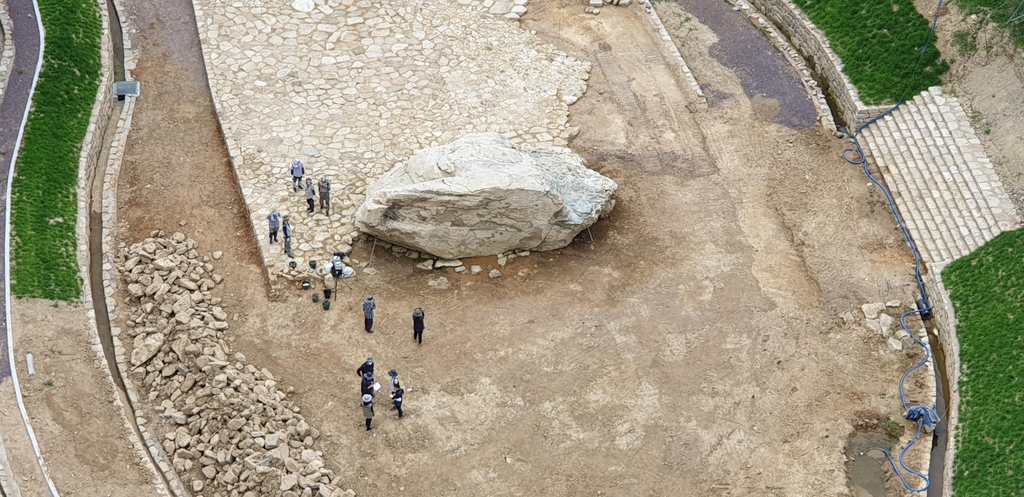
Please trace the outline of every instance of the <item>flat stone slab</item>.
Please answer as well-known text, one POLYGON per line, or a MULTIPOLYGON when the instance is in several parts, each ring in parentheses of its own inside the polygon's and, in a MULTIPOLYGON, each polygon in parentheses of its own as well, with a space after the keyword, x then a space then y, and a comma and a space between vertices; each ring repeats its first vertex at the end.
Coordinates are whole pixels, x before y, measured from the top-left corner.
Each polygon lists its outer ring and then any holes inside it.
POLYGON ((514 23, 489 13, 496 8, 494 0, 459 2, 428 2, 420 0, 262 1, 229 2, 194 0, 197 20, 213 97, 267 268, 273 277, 289 262, 280 243, 269 244, 266 216, 274 208, 292 216, 294 254, 301 267, 307 259, 325 259, 332 251, 349 246, 356 233, 352 219, 368 184, 419 149, 447 143, 469 133, 490 131, 503 134, 515 143, 548 143, 565 146, 568 137, 568 106, 584 94, 591 64, 571 58, 514 23), (332 182, 332 211, 307 215, 304 193, 292 191, 288 167, 293 159, 301 159, 313 180, 326 175, 332 182))

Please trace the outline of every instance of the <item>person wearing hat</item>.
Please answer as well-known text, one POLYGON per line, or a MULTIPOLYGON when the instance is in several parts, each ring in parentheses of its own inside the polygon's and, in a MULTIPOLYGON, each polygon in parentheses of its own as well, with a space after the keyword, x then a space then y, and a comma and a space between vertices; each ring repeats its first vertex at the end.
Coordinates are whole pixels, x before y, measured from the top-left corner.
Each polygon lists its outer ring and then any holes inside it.
POLYGON ((393 369, 388 372, 390 378, 390 392, 393 398, 396 391, 400 390, 401 388, 400 382, 398 377, 399 375, 397 370, 393 369))
POLYGON ((317 195, 315 187, 314 187, 312 178, 306 178, 305 183, 305 198, 308 206, 307 211, 309 213, 315 213, 315 199, 317 195))
POLYGON ((291 165, 291 173, 293 181, 293 191, 295 192, 299 191, 302 183, 302 179, 305 173, 304 166, 302 162, 298 160, 294 160, 291 165))
POLYGON ((376 303, 373 296, 368 296, 363 304, 365 331, 368 333, 373 333, 374 311, 376 307, 376 303))
POLYGON ((372 431, 372 420, 374 416, 373 401, 373 396, 365 393, 362 397, 362 405, 364 416, 366 420, 366 431, 372 431))
POLYGON ((422 336, 424 329, 424 311, 420 308, 416 308, 413 313, 414 339, 418 341, 419 344, 422 344, 422 336))
POLYGON ((290 215, 284 215, 282 221, 282 231, 284 238, 284 250, 286 255, 290 258, 294 258, 292 252, 291 244, 291 240, 292 230, 290 222, 290 215))
POLYGON ((357 375, 361 377, 368 373, 372 376, 374 373, 374 361, 371 355, 357 370, 357 375))

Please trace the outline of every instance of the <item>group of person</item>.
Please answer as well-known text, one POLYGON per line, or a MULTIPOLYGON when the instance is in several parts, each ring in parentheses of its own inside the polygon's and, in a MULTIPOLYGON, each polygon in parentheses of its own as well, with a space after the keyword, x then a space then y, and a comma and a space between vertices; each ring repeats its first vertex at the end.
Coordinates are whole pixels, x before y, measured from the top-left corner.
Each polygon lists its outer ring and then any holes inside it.
MULTIPOLYGON (((364 324, 366 333, 373 333, 376 304, 375 296, 369 296, 363 301, 364 324)), ((423 331, 425 327, 424 322, 425 315, 422 308, 416 308, 413 312, 412 318, 413 322, 413 338, 420 344, 422 344, 423 331)))
MULTIPOLYGON (((331 185, 329 180, 325 177, 321 177, 314 188, 313 178, 305 178, 305 197, 307 204, 307 212, 311 214, 315 212, 315 200, 318 196, 320 210, 330 216, 330 199, 331 185)), ((291 239, 292 231, 289 215, 282 215, 275 208, 267 217, 268 223, 270 243, 278 243, 278 231, 282 232, 284 239, 284 252, 290 258, 294 258, 291 247, 291 239)), ((294 160, 291 165, 291 172, 293 192, 298 192, 302 187, 304 178, 306 174, 304 164, 299 160, 294 160)))
MULTIPOLYGON (((365 420, 366 431, 372 431, 372 421, 375 415, 374 402, 377 393, 381 388, 374 375, 374 361, 372 355, 356 370, 361 379, 361 403, 365 420)), ((390 379, 390 398, 393 404, 392 410, 397 410, 399 419, 404 418, 403 404, 404 390, 401 385, 397 370, 393 369, 388 372, 390 379)))

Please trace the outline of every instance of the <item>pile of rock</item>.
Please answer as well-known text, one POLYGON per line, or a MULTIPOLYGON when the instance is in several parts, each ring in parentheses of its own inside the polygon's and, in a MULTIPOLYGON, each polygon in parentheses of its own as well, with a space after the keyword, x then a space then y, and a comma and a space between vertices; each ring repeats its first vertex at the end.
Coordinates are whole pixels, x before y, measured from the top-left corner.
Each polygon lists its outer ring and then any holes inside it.
MULTIPOLYGON (((589 0, 588 5, 585 9, 585 13, 588 13, 596 15, 600 13, 600 8, 605 5, 618 6, 630 6, 633 0, 589 0)), ((644 3, 643 0, 640 0, 639 3, 644 3)))
MULTIPOLYGON (((860 306, 864 316, 863 324, 869 330, 880 335, 885 339, 890 350, 895 352, 903 350, 902 338, 910 337, 900 324, 898 316, 902 315, 900 308, 902 303, 898 300, 892 300, 887 302, 870 303, 860 306), (895 310, 896 317, 887 313, 888 308, 895 310)), ((848 325, 856 322, 853 314, 848 312, 841 317, 848 325)), ((926 333, 922 328, 920 336, 926 333)))
MULTIPOLYGON (((396 254, 401 254, 411 259, 417 259, 421 260, 415 267, 424 270, 432 270, 454 268, 455 273, 477 275, 484 271, 480 265, 472 265, 468 267, 459 259, 442 259, 427 253, 414 250, 380 239, 376 239, 376 247, 385 250, 390 250, 396 254)), ((529 256, 531 252, 527 250, 519 250, 517 251, 508 251, 497 255, 497 264, 502 267, 517 258, 529 256)), ((487 275, 492 279, 502 276, 499 269, 491 269, 487 275)), ((363 264, 366 274, 375 274, 375 270, 363 264)), ((353 264, 359 264, 359 262, 353 260, 353 264)))
MULTIPOLYGON (((211 292, 222 280, 206 256, 200 256, 195 241, 178 232, 166 237, 163 231, 155 231, 146 240, 120 249, 115 265, 127 288, 124 308, 127 332, 134 338, 130 353, 132 381, 149 389, 148 399, 161 420, 147 427, 154 434, 163 428, 162 448, 183 481, 189 482, 193 495, 227 496, 332 497, 354 496, 354 492, 338 488, 339 478, 323 464, 322 454, 312 448, 320 433, 303 419, 299 407, 289 401, 269 371, 247 364, 241 352, 232 355, 224 339, 229 316, 211 292)), ((139 414, 140 425, 148 421, 139 414)))

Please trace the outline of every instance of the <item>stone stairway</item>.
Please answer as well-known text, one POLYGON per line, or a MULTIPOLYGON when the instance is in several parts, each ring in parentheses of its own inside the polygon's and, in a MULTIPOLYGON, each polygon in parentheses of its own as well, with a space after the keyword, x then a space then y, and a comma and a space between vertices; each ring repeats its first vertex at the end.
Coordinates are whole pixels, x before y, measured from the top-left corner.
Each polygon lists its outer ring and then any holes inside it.
POLYGON ((900 106, 895 112, 865 128, 861 135, 860 142, 871 163, 879 167, 910 233, 914 237, 924 262, 936 270, 976 249, 1003 231, 1015 229, 1021 225, 1021 220, 984 150, 964 110, 954 97, 943 95, 940 87, 933 87, 900 106))

